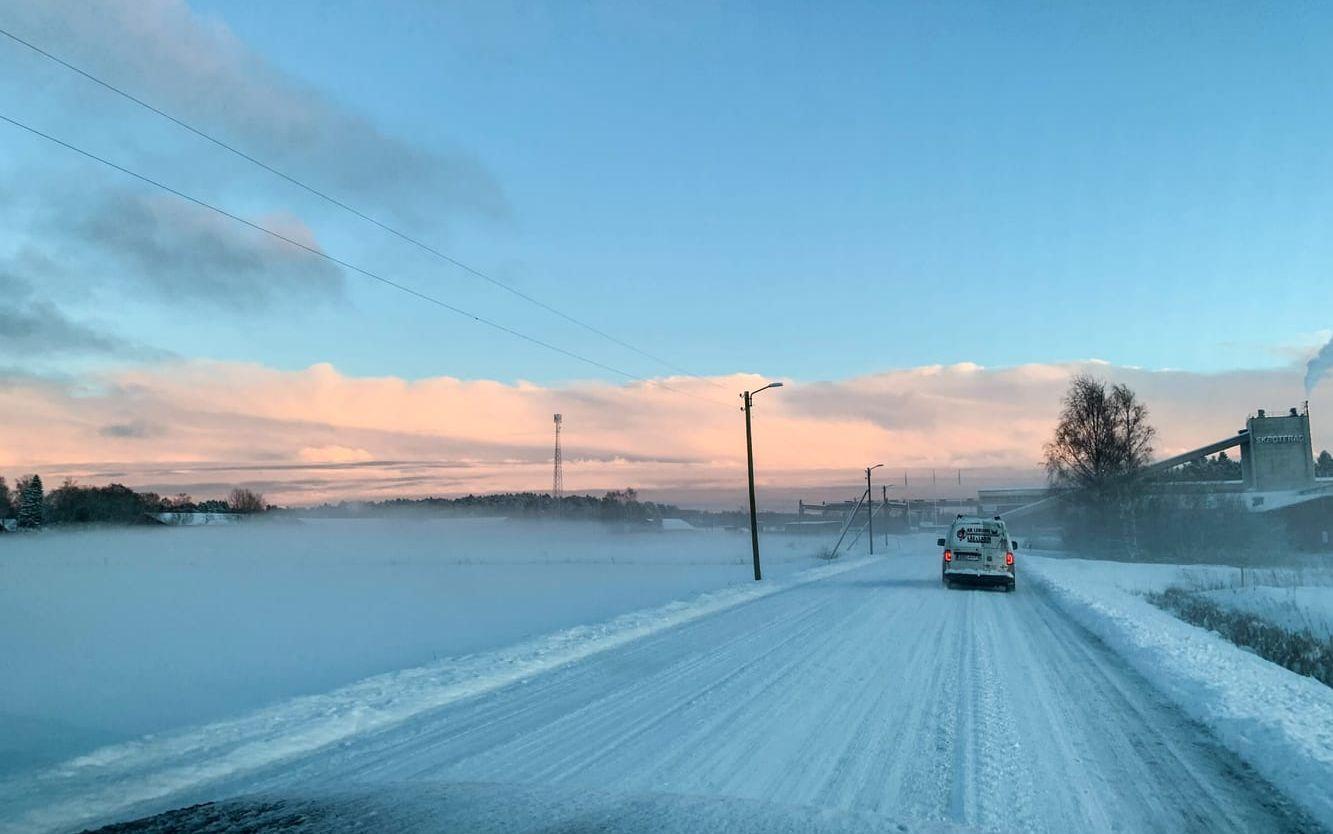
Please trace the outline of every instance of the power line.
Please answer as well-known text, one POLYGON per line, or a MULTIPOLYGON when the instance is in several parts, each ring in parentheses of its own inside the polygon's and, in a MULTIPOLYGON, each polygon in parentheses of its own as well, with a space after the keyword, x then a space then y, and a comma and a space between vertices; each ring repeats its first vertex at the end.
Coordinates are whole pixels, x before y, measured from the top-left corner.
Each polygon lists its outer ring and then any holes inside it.
POLYGON ((470 312, 443 300, 389 279, 266 227, 253 222, 95 154, 0 113, 0 120, 76 153, 217 214, 349 270, 432 304, 530 343, 629 379, 661 387, 666 390, 703 400, 715 404, 721 403, 620 369, 529 335, 490 319, 470 312))
POLYGON ((714 381, 698 375, 625 341, 556 308, 393 227, 206 132, 20 37, 0 27, 0 34, 121 97, 169 121, 185 130, 342 209, 392 235, 470 274, 620 346, 632 351, 680 374, 704 381, 715 387, 723 387, 714 381))

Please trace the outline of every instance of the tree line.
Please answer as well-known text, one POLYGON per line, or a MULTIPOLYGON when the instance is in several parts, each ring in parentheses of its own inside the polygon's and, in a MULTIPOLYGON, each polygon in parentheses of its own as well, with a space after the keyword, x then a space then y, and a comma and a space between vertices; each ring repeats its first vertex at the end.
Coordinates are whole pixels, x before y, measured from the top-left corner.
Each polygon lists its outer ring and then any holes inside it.
POLYGON ((153 492, 139 492, 118 483, 98 487, 80 485, 68 478, 56 489, 46 493, 40 474, 18 477, 12 490, 4 477, 0 475, 0 519, 13 519, 19 529, 38 529, 46 525, 57 525, 91 523, 128 524, 142 523, 146 517, 162 513, 260 513, 269 509, 261 494, 242 488, 233 489, 226 500, 212 499, 196 501, 186 493, 165 497, 153 492))
POLYGON ((680 509, 672 505, 641 501, 635 488, 606 491, 601 497, 590 495, 564 495, 556 497, 548 493, 530 492, 510 492, 481 495, 471 494, 457 498, 390 499, 370 502, 342 502, 283 512, 299 512, 302 517, 335 517, 339 518, 374 517, 414 514, 425 512, 438 515, 465 517, 492 516, 531 519, 545 518, 573 520, 595 520, 609 522, 643 523, 681 514, 680 509))
MULTIPOLYGON (((1226 451, 1222 451, 1212 458, 1204 456, 1188 462, 1161 475, 1161 480, 1182 481, 1210 481, 1239 480, 1243 477, 1240 461, 1230 457, 1226 451)), ((1327 450, 1323 450, 1314 458, 1314 469, 1316 477, 1333 477, 1333 455, 1327 450)))
POLYGON ((19 529, 36 529, 46 525, 63 525, 88 523, 135 524, 162 513, 254 513, 299 514, 304 517, 375 517, 427 513, 449 516, 499 516, 530 519, 544 518, 646 524, 668 517, 698 514, 672 505, 640 500, 635 488, 608 491, 600 496, 582 494, 554 497, 548 493, 512 492, 451 498, 395 499, 366 502, 342 502, 297 510, 266 505, 263 495, 244 488, 233 489, 226 500, 197 500, 186 494, 163 496, 153 492, 139 492, 120 484, 85 486, 68 479, 57 489, 45 493, 40 475, 19 477, 13 489, 0 476, 0 519, 16 519, 19 529))

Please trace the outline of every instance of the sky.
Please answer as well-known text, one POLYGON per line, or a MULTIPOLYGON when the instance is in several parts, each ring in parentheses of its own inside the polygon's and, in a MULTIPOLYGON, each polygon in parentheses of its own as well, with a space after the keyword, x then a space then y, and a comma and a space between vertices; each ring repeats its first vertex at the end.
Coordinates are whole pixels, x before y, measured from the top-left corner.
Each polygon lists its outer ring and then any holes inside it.
MULTIPOLYGON (((1084 370, 1137 384, 1159 424, 1159 452, 1180 451, 1235 430, 1256 407, 1284 409, 1305 399, 1305 362, 1330 340, 1333 191, 1333 10, 1313 4, 447 3, 0 0, 0 27, 577 322, 460 269, 148 112, 7 38, 0 37, 0 113, 342 261, 330 262, 2 122, 0 129, 0 470, 213 494, 243 480, 286 502, 546 487, 552 411, 566 413, 568 488, 636 487, 684 503, 740 503, 737 391, 778 378, 788 387, 765 394, 761 476, 775 502, 853 489, 859 468, 880 460, 918 485, 934 470, 969 470, 964 486, 1039 482, 1038 461, 1068 375, 1084 370), (365 276, 356 267, 449 304, 462 315, 365 276)), ((1333 445, 1318 418, 1326 393, 1314 388, 1315 441, 1333 445)))

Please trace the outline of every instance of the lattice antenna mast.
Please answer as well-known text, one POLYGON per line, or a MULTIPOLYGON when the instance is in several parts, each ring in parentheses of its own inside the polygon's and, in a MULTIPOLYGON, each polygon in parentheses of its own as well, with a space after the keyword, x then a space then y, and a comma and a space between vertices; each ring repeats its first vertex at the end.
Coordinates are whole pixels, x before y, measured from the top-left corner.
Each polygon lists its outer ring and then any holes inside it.
POLYGON ((552 495, 557 500, 561 498, 563 493, 563 479, 561 443, 562 414, 554 413, 555 436, 552 495))

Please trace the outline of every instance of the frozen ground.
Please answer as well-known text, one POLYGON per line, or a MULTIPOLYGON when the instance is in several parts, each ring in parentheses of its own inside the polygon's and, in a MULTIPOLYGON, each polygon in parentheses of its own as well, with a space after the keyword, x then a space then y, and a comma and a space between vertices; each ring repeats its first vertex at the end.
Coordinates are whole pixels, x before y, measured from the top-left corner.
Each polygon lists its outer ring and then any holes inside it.
MULTIPOLYGON (((339 521, 188 529, 115 529, 0 538, 0 774, 22 772, 114 742, 245 713, 296 696, 323 692, 382 673, 511 645, 541 635, 724 588, 752 586, 748 537, 734 533, 617 534, 596 524, 513 524, 496 520, 339 521)), ((774 578, 820 563, 810 556, 823 541, 766 536, 766 570, 774 578)))
MULTIPOLYGON (((288 702, 252 716, 109 749, 0 785, 4 821, 15 828, 59 829, 157 812, 201 801, 258 794, 297 803, 333 796, 414 796, 426 804, 462 784, 486 783, 520 815, 547 790, 557 803, 588 794, 657 798, 657 812, 669 816, 711 798, 825 810, 853 818, 911 820, 916 827, 953 823, 1000 831, 1160 831, 1245 832, 1317 830, 1318 826, 1226 746, 1196 720, 1135 649, 1094 617, 1070 618, 1073 601, 1057 576, 1062 567, 1024 561, 1017 594, 945 589, 939 583, 937 550, 919 539, 889 558, 826 566, 754 589, 722 590, 689 605, 669 606, 459 661, 380 677, 325 696, 288 702), (1045 573, 1052 596, 1037 591, 1029 570, 1045 573)), ((1305 785, 1316 801, 1331 789, 1326 783, 1305 785)), ((1305 718, 1323 721, 1318 702, 1305 718)))

